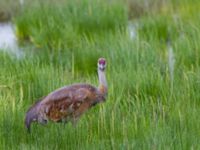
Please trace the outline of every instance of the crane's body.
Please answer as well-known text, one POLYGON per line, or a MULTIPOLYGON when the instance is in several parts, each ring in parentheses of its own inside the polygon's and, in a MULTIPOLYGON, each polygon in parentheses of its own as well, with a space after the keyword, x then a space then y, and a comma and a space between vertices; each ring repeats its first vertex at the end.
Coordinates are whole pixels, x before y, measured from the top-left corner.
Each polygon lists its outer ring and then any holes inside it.
POLYGON ((107 87, 106 78, 104 73, 105 67, 106 66, 105 59, 101 58, 100 58, 98 62, 99 87, 97 89, 96 87, 89 84, 81 83, 83 84, 73 84, 69 86, 65 86, 54 91, 49 94, 45 97, 37 101, 33 106, 29 108, 26 115, 25 124, 29 132, 30 130, 30 126, 33 121, 34 121, 38 122, 42 124, 46 124, 49 120, 56 122, 65 122, 70 121, 74 124, 76 124, 76 122, 82 114, 90 108, 98 103, 105 101, 107 94, 107 87))

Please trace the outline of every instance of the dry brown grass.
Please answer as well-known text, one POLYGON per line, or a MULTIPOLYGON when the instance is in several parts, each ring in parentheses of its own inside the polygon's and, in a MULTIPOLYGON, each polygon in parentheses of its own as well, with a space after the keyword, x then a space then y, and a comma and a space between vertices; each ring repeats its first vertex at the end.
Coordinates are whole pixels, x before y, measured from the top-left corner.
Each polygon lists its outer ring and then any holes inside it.
POLYGON ((170 1, 168 0, 127 0, 128 9, 129 15, 129 19, 137 18, 143 16, 143 15, 147 15, 156 13, 160 12, 165 5, 170 1))

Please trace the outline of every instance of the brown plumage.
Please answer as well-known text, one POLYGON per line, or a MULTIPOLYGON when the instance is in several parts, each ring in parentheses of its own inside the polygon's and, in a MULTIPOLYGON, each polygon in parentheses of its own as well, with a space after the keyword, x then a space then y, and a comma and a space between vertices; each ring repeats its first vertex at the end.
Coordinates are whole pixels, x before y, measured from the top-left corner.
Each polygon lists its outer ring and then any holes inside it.
POLYGON ((33 121, 38 122, 42 124, 46 124, 49 120, 56 122, 64 122, 71 121, 73 125, 77 123, 76 122, 83 113, 93 106, 100 102, 105 101, 105 99, 107 95, 107 86, 105 74, 106 62, 104 58, 100 58, 98 61, 98 69, 99 83, 99 87, 97 88, 89 84, 74 84, 69 86, 65 86, 52 92, 45 97, 44 97, 39 100, 31 107, 29 109, 26 114, 25 123, 26 127, 30 132, 30 126, 33 121))

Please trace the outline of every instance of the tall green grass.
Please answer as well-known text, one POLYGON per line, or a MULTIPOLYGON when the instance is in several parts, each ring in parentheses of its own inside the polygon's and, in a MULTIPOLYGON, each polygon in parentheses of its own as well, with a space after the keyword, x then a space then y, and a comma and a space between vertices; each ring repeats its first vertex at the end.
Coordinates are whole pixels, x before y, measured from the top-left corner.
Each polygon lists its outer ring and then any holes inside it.
POLYGON ((200 86, 199 69, 200 37, 198 26, 200 22, 196 20, 199 10, 192 10, 198 12, 193 14, 189 17, 184 15, 199 3, 186 2, 177 7, 173 1, 165 5, 165 10, 157 14, 142 16, 132 21, 138 23, 136 38, 131 39, 127 30, 128 16, 127 6, 121 1, 97 1, 88 0, 80 1, 76 0, 59 3, 54 2, 50 3, 45 2, 41 3, 28 4, 20 15, 13 19, 16 24, 17 33, 26 54, 24 59, 16 59, 4 52, 0 53, 0 124, 0 149, 199 149, 200 136, 199 101, 200 96, 199 91, 200 86), (24 125, 25 112, 37 99, 62 86, 79 82, 85 82, 97 85, 96 65, 98 57, 106 57, 108 64, 106 72, 109 88, 109 94, 106 102, 96 106, 83 115, 75 129, 70 123, 66 125, 51 123, 45 126, 34 124, 31 134, 27 134, 24 125), (169 40, 175 57, 174 80, 170 79, 169 54, 167 44, 169 40), (174 18, 174 14, 178 15, 178 20, 174 18), (191 9, 182 9, 187 6, 191 9))

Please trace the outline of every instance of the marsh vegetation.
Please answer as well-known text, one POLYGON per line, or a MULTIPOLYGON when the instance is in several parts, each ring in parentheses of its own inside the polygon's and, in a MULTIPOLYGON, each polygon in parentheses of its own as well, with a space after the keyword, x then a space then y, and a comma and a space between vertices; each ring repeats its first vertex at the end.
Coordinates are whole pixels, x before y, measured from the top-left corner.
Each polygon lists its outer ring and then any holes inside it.
POLYGON ((23 50, 24 57, 20 59, 5 51, 0 51, 0 149, 117 149, 199 149, 200 137, 200 121, 199 117, 200 109, 200 37, 200 2, 196 0, 169 0, 141 2, 137 0, 130 1, 116 0, 62 0, 58 2, 53 0, 43 1, 31 1, 27 0, 22 5, 3 2, 8 8, 12 17, 11 21, 15 27, 15 32, 20 46, 23 50), (70 123, 65 126, 61 124, 50 123, 44 127, 36 124, 33 125, 32 134, 27 134, 24 125, 25 112, 37 99, 62 86, 73 83, 82 82, 97 84, 96 63, 98 58, 103 56, 107 59, 108 67, 106 74, 108 79, 109 93, 106 102, 93 108, 82 117, 75 129, 70 123), (136 26, 134 30, 135 34, 133 39, 128 26, 130 22, 136 26))

